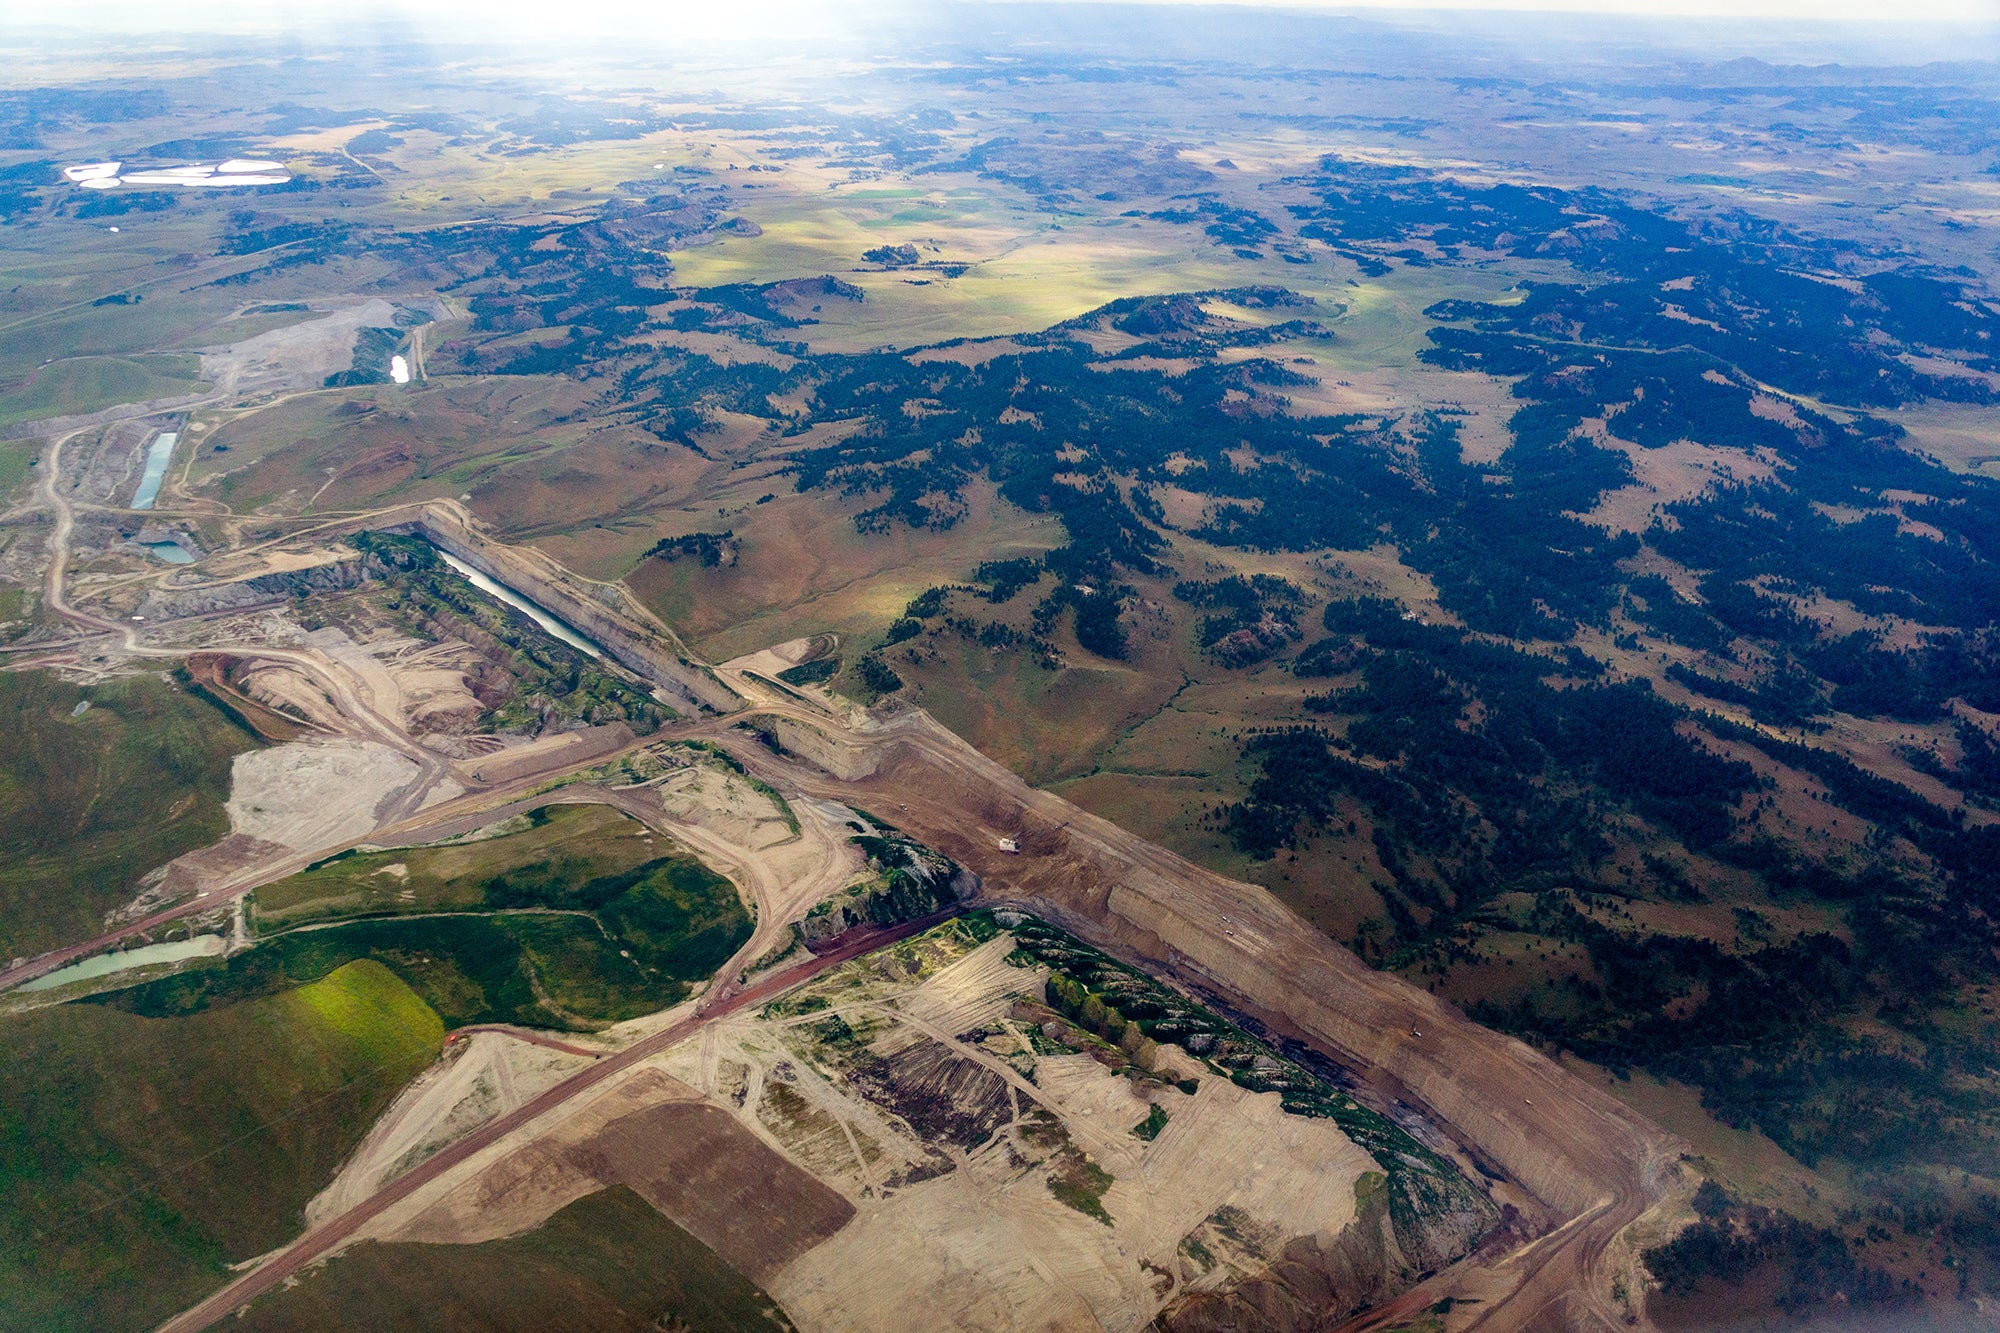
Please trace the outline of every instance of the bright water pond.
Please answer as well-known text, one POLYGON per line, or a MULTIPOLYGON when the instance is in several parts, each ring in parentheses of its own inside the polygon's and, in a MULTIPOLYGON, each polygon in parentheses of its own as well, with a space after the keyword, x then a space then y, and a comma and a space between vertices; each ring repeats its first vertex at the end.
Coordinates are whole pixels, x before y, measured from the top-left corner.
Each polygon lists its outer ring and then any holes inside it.
POLYGON ((134 510, 147 510, 153 507, 178 440, 178 432, 163 432, 155 438, 149 450, 145 470, 131 506, 134 510))
POLYGON ((593 658, 602 658, 604 654, 599 646, 525 596, 496 581, 440 548, 438 553, 448 566, 464 577, 477 589, 526 615, 551 636, 593 658))
POLYGON ((134 968, 155 964, 170 963, 201 956, 220 956, 225 950, 226 942, 220 935, 201 935, 190 939, 103 953, 47 974, 24 984, 19 988, 23 993, 46 990, 134 968))

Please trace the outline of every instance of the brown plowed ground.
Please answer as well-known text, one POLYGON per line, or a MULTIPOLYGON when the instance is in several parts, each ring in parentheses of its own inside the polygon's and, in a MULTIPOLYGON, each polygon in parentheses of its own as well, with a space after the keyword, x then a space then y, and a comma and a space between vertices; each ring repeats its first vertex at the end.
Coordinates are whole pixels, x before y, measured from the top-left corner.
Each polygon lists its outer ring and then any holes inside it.
POLYGON ((847 1200, 772 1150, 720 1107, 697 1102, 674 1102, 651 1107, 617 1120, 573 1156, 603 1183, 626 1183, 657 1209, 703 1241, 733 1267, 763 1285, 787 1264, 838 1231, 854 1213, 847 1200))
POLYGON ((458 1185, 390 1238, 463 1244, 500 1238, 536 1227, 560 1208, 600 1188, 623 1183, 717 1253, 724 1261, 760 1284, 838 1231, 855 1213, 849 1201, 782 1156, 724 1110, 701 1101, 699 1092, 653 1069, 637 1071, 587 1108, 458 1185))

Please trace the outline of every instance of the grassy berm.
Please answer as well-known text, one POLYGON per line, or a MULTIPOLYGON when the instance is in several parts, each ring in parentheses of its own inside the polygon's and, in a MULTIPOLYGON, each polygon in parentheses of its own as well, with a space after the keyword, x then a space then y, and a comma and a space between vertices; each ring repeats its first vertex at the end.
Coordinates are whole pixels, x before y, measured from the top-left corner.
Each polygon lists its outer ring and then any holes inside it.
POLYGON ((654 1210, 627 1187, 616 1186, 573 1203, 524 1236, 467 1246, 369 1242, 360 1245, 291 1288, 272 1294, 255 1304, 239 1326, 257 1333, 302 1333, 324 1329, 487 1330, 590 1330, 594 1333, 639 1333, 661 1329, 706 1333, 793 1329, 777 1303, 688 1232, 654 1210))
POLYGON ((234 1003, 319 979, 356 958, 377 959, 407 983, 453 1027, 488 1021, 584 1030, 649 1013, 674 1003, 726 961, 752 932, 734 885, 685 854, 658 854, 646 828, 607 806, 549 806, 515 820, 509 832, 458 845, 342 855, 258 891, 258 930, 292 926, 217 966, 195 968, 104 997, 104 1002, 144 1016, 171 1016, 234 1003))
POLYGON ((19 1015, 0 1025, 0 1142, 0 1331, 147 1329, 223 1282, 226 1265, 265 1252, 297 1234, 305 1203, 324 1185, 401 1088, 440 1053, 445 1028, 436 1013, 385 967, 358 960, 310 985, 181 1018, 150 1019, 99 1005, 63 1005, 19 1015))
POLYGON ((78 688, 48 673, 0 673, 0 777, 0 960, 36 953, 98 934, 105 913, 131 899, 144 873, 229 833, 225 805, 233 757, 256 746, 255 739, 211 704, 157 677, 141 677, 78 688))

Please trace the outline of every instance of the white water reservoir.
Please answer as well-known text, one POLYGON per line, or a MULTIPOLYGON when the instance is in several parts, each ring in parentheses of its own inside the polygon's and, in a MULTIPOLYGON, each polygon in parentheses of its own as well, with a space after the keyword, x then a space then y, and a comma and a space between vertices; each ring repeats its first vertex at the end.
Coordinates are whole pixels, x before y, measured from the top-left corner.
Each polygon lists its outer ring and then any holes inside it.
POLYGON ((148 510, 153 507, 178 440, 178 432, 163 432, 155 438, 149 450, 145 470, 131 507, 136 510, 148 510))
POLYGON ((529 599, 493 579, 440 548, 437 552, 447 565, 462 576, 475 588, 524 614, 551 636, 593 658, 602 658, 603 654, 597 645, 529 599))

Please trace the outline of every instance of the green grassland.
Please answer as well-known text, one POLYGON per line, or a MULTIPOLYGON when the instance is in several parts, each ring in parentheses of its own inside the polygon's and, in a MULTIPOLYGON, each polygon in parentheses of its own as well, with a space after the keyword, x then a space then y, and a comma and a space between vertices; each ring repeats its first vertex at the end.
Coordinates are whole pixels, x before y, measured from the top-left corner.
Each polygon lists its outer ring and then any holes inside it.
POLYGON ((475 910, 489 906, 489 892, 505 892, 515 875, 542 874, 573 889, 597 877, 624 872, 654 859, 651 835, 642 825, 610 807, 590 805, 547 806, 517 820, 520 831, 453 845, 343 854, 257 891, 254 912, 255 925, 265 934, 314 921, 366 916, 475 910))
POLYGON ((0 500, 6 500, 28 478, 37 460, 39 447, 36 443, 21 441, 0 442, 0 500))
POLYGON ((197 359, 186 355, 94 356, 58 361, 38 368, 4 392, 5 406, 0 408, 0 426, 46 417, 87 413, 119 404, 185 395, 201 390, 197 359))
POLYGON ((304 1204, 323 1187, 399 1089, 438 1055, 445 1030, 437 1015, 385 967, 356 961, 310 985, 181 1018, 156 1020, 89 1003, 62 1005, 16 1016, 0 1027, 0 1056, 9 1072, 0 1085, 0 1330, 121 1330, 147 1328, 226 1280, 226 1265, 269 1250, 297 1233, 304 1204))
POLYGON ((139 877, 179 855, 218 840, 229 832, 225 810, 232 758, 256 745, 253 737, 211 704, 157 677, 138 677, 79 688, 44 672, 0 674, 0 710, 10 721, 0 732, 0 957, 30 954, 97 933, 105 912, 132 898, 139 877))
MULTIPOLYGON (((155 261, 142 270, 92 270, 68 278, 37 315, 10 323, 0 323, 0 375, 19 380, 52 357, 144 357, 227 343, 312 317, 294 312, 235 319, 236 311, 263 298, 272 303, 348 295, 356 282, 375 275, 329 265, 292 267, 266 274, 257 271, 262 259, 227 256, 196 268, 175 270, 155 261), (60 302, 71 294, 82 297, 127 293, 140 299, 128 303, 60 302), (249 275, 242 281, 225 281, 238 271, 249 275), (179 277, 181 290, 169 285, 179 277)), ((192 244, 213 244, 198 237, 192 244)))
POLYGON ((521 830, 455 847, 409 849, 343 856, 259 891, 258 924, 292 926, 217 965, 198 967, 110 994, 103 1001, 133 1013, 159 1018, 203 1012, 315 982, 357 959, 374 959, 392 970, 453 1027, 484 1021, 587 1030, 664 1008, 714 972, 748 938, 752 926, 732 884, 684 854, 655 855, 638 823, 600 806, 557 806, 533 812, 521 830))
POLYGON ((351 1328, 526 1330, 644 1333, 658 1328, 713 1333, 790 1330, 792 1325, 768 1294, 728 1266, 707 1246, 619 1184, 571 1204, 526 1235, 468 1246, 366 1242, 291 1286, 263 1298, 249 1309, 239 1327, 259 1333, 351 1328))
POLYGON ((669 982, 656 985, 587 915, 494 914, 354 922, 325 929, 307 929, 265 941, 218 966, 198 967, 106 995, 103 1001, 141 1016, 168 1017, 225 1007, 319 979, 358 959, 375 959, 404 981, 452 1026, 501 1022, 565 1029, 589 1029, 661 1008, 677 998, 682 988, 669 982))
MULTIPOLYGON (((0 311, 0 381, 21 384, 53 357, 126 356, 157 350, 172 338, 175 326, 190 324, 189 298, 180 294, 171 299, 157 289, 187 272, 176 273, 161 264, 170 251, 146 245, 123 244, 94 227, 69 226, 65 245, 34 244, 30 233, 15 233, 0 255, 11 281, 20 285, 0 311), (94 305, 98 298, 126 291, 136 294, 156 293, 155 303, 94 305)), ((190 227, 181 231, 189 249, 213 250, 212 231, 190 227)))

